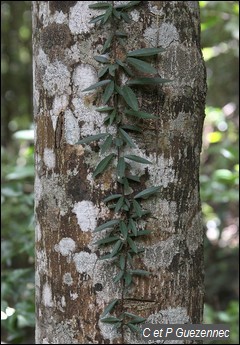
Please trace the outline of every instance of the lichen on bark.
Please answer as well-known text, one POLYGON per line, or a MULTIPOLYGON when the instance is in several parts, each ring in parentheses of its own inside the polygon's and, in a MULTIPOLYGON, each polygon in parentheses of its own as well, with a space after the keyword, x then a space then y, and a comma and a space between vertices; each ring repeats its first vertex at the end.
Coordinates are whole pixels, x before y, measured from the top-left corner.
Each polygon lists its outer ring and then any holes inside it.
MULTIPOLYGON (((110 179, 112 172, 94 181, 91 175, 99 159, 99 147, 93 144, 83 147, 74 145, 79 138, 105 131, 102 118, 94 109, 100 104, 98 95, 83 95, 82 90, 97 80, 98 65, 92 57, 98 54, 108 34, 109 28, 97 30, 94 25, 88 23, 94 13, 87 6, 95 1, 78 1, 60 2, 33 1, 34 104, 36 177, 35 181, 36 249, 36 344, 120 343, 119 336, 98 320, 109 299, 118 297, 119 289, 112 283, 113 265, 98 260, 100 250, 92 243, 99 238, 92 233, 96 224, 111 219, 112 215, 100 201, 115 190, 116 184, 110 179)), ((199 10, 195 2, 147 1, 133 11, 133 22, 124 26, 130 37, 125 49, 132 50, 147 47, 167 47, 166 52, 156 61, 159 74, 163 77, 174 79, 172 83, 161 87, 138 90, 139 101, 145 109, 158 117, 156 124, 143 121, 139 124, 143 130, 143 136, 135 135, 133 140, 137 145, 135 153, 154 162, 148 169, 142 168, 145 175, 142 183, 156 184, 161 186, 160 197, 146 202, 146 206, 152 210, 152 217, 143 225, 152 230, 152 235, 141 243, 145 250, 144 258, 137 263, 150 267, 152 278, 136 280, 137 292, 133 292, 129 305, 132 312, 141 313, 151 322, 165 323, 169 321, 200 323, 202 316, 203 294, 203 264, 202 245, 203 237, 199 193, 199 161, 206 89, 204 67, 200 47, 199 10)), ((141 343, 141 339, 129 334, 127 343, 141 343)))

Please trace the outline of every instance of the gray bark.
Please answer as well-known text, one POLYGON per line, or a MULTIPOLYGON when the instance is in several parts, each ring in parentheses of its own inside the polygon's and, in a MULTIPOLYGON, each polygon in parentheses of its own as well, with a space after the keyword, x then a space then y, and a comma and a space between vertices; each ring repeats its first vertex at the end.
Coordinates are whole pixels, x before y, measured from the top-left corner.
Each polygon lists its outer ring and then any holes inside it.
MULTIPOLYGON (((99 250, 93 243, 100 237, 92 232, 101 221, 111 219, 112 215, 101 200, 115 190, 114 168, 93 181, 92 173, 100 159, 97 145, 75 145, 79 138, 105 131, 102 115, 94 110, 101 103, 97 93, 82 93, 83 89, 96 82, 99 65, 93 58, 100 50, 111 29, 99 29, 88 21, 98 13, 87 6, 96 1, 33 1, 34 110, 35 126, 35 155, 36 167, 35 190, 36 240, 36 344, 97 344, 120 343, 121 336, 99 320, 103 309, 110 300, 119 296, 121 288, 111 282, 116 269, 107 261, 98 261, 99 250)), ((130 152, 139 155, 154 162, 144 174, 143 189, 157 184, 163 188, 159 196, 145 202, 145 206, 151 209, 152 215, 146 222, 146 228, 152 230, 152 235, 142 242, 145 251, 138 261, 137 266, 151 271, 151 278, 139 278, 131 292, 129 300, 125 302, 129 311, 147 318, 148 323, 198 323, 202 322, 203 296, 203 231, 199 193, 199 164, 206 88, 205 70, 200 47, 199 9, 197 1, 146 1, 131 12, 132 22, 124 26, 129 35, 126 49, 131 50, 146 47, 163 47, 167 49, 156 61, 159 75, 174 82, 155 88, 145 88, 138 92, 140 107, 159 116, 157 121, 144 120, 140 122, 145 134, 133 137, 137 147, 130 152)), ((125 343, 143 343, 136 335, 125 334, 125 343)), ((136 165, 135 170, 141 169, 136 165)))

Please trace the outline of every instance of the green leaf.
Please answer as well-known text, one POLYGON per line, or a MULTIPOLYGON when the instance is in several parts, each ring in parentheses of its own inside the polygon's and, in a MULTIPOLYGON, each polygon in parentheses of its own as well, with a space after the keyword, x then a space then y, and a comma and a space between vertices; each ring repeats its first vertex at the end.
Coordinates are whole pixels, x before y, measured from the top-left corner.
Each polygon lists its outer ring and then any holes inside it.
POLYGON ((115 212, 119 212, 122 207, 124 203, 124 197, 122 197, 124 196, 120 197, 117 203, 115 208, 115 212))
POLYGON ((96 108, 95 110, 101 113, 102 112, 108 112, 115 109, 113 108, 115 107, 109 107, 108 106, 104 107, 96 108))
POLYGON ((116 219, 112 220, 111 220, 97 227, 93 232, 98 232, 104 230, 108 228, 111 228, 116 225, 119 224, 120 220, 116 219))
POLYGON ((130 323, 135 323, 133 324, 137 323, 141 323, 145 321, 147 319, 142 317, 141 317, 137 315, 127 312, 124 312, 124 316, 125 315, 133 319, 129 322, 128 321, 128 325, 130 323))
POLYGON ((124 32, 117 30, 116 32, 116 36, 120 37, 124 37, 122 38, 127 37, 129 36, 124 32))
POLYGON ((106 244, 119 240, 119 237, 115 236, 108 236, 104 238, 97 241, 92 244, 96 245, 102 245, 106 244))
POLYGON ((122 139, 117 137, 114 142, 115 142, 115 145, 120 148, 121 147, 123 146, 123 140, 122 139))
POLYGON ((118 59, 116 59, 116 63, 120 66, 123 67, 125 65, 123 61, 118 59))
POLYGON ((133 251, 133 252, 137 254, 138 252, 138 251, 137 247, 133 240, 129 237, 128 236, 127 241, 130 247, 133 251))
MULTIPOLYGON (((109 125, 113 125, 112 124, 114 121, 116 117, 116 110, 113 110, 111 114, 109 116, 109 125)), ((105 120, 104 123, 106 120, 105 118, 105 120)))
POLYGON ((135 196, 134 199, 142 198, 145 199, 154 194, 158 193, 160 189, 160 187, 151 187, 149 188, 148 188, 142 191, 135 196))
POLYGON ((138 70, 144 73, 146 73, 155 74, 159 72, 152 66, 148 63, 144 61, 134 58, 128 57, 126 60, 128 63, 129 64, 138 70))
POLYGON ((132 90, 132 89, 125 85, 126 86, 123 86, 121 90, 122 90, 122 95, 124 99, 129 106, 131 108, 136 111, 138 111, 138 102, 137 98, 135 94, 132 90))
POLYGON ((133 200, 133 207, 138 217, 141 217, 142 215, 142 209, 139 203, 135 200, 133 200))
POLYGON ((131 1, 127 3, 124 7, 126 9, 128 9, 141 3, 141 1, 131 1))
POLYGON ((128 235, 128 230, 126 225, 124 221, 120 221, 120 225, 119 226, 121 233, 123 236, 124 240, 126 240, 128 235))
POLYGON ((93 178, 94 178, 99 174, 105 171, 108 166, 115 155, 113 152, 112 154, 110 154, 102 160, 101 161, 97 166, 93 173, 93 178))
POLYGON ((125 324, 129 327, 132 332, 141 333, 141 332, 140 328, 135 325, 131 323, 129 323, 125 324))
POLYGON ((110 83, 112 81, 110 80, 105 80, 98 82, 94 84, 83 90, 81 91, 84 92, 89 91, 95 89, 99 87, 103 87, 102 86, 110 83))
POLYGON ((127 254, 127 258, 128 262, 132 267, 133 264, 133 260, 131 255, 129 251, 127 254))
POLYGON ((135 269, 137 270, 131 270, 131 272, 130 270, 131 274, 136 275, 146 276, 151 274, 151 273, 145 270, 135 269))
POLYGON ((126 287, 128 287, 132 282, 132 277, 130 273, 126 272, 124 275, 124 278, 126 287))
POLYGON ((125 109, 125 113, 129 115, 134 116, 138 118, 145 119, 157 119, 159 118, 151 114, 144 112, 131 110, 127 109, 126 111, 125 109))
POLYGON ((136 213, 132 214, 132 218, 136 219, 134 218, 140 218, 144 216, 147 215, 151 214, 152 213, 148 210, 144 210, 146 211, 142 211, 142 215, 143 216, 139 217, 136 213))
POLYGON ((106 52, 105 51, 110 47, 113 37, 113 34, 111 34, 107 39, 104 44, 103 47, 101 54, 102 52, 102 54, 106 52))
POLYGON ((109 63, 109 58, 105 56, 101 55, 97 56, 94 56, 94 59, 99 62, 104 63, 109 63))
POLYGON ((125 171, 126 165, 125 161, 123 157, 120 157, 117 165, 117 174, 118 178, 121 178, 125 176, 125 171))
POLYGON ((136 222, 131 218, 130 217, 129 223, 129 227, 132 231, 133 235, 136 236, 138 235, 138 231, 136 226, 136 222))
POLYGON ((133 79, 129 81, 128 80, 128 85, 154 85, 167 83, 172 81, 172 80, 160 78, 161 77, 158 77, 154 78, 141 78, 133 79))
POLYGON ((117 19, 121 19, 121 13, 114 8, 113 9, 113 14, 117 19))
POLYGON ((123 125, 122 128, 127 130, 139 132, 142 132, 141 128, 138 127, 134 125, 123 125))
POLYGON ((131 138, 128 134, 129 133, 125 132, 122 128, 119 128, 119 132, 120 132, 123 139, 130 147, 134 148, 136 147, 131 138))
POLYGON ((102 21, 104 17, 104 14, 103 14, 101 15, 100 15, 96 17, 94 17, 91 21, 90 19, 89 23, 93 23, 91 24, 96 23, 99 21, 102 21))
POLYGON ((106 66, 98 72, 98 77, 100 78, 106 73, 107 73, 109 67, 107 66, 106 66))
POLYGON ((115 244, 111 253, 110 256, 113 257, 118 253, 119 249, 121 249, 122 244, 123 244, 121 240, 118 240, 115 244))
POLYGON ((105 142, 101 145, 101 154, 103 154, 111 147, 112 141, 112 135, 110 135, 106 138, 105 142))
POLYGON ((124 271, 122 270, 114 277, 113 281, 115 284, 120 280, 121 280, 124 275, 124 271))
POLYGON ((116 329, 120 328, 122 325, 122 319, 121 322, 116 322, 112 327, 113 330, 116 329))
POLYGON ((116 199, 120 198, 122 195, 123 194, 114 194, 112 195, 111 195, 107 197, 104 199, 103 198, 103 202, 105 202, 105 203, 113 200, 116 199))
POLYGON ((90 143, 90 142, 98 140, 103 138, 107 136, 105 135, 108 135, 108 133, 100 133, 98 134, 89 136, 83 139, 82 139, 75 144, 83 144, 90 143))
POLYGON ((107 254, 102 256, 101 257, 100 255, 99 260, 103 260, 112 259, 112 258, 111 254, 107 254))
POLYGON ((105 24, 111 16, 112 15, 112 11, 113 9, 112 5, 110 6, 109 7, 106 11, 104 15, 103 22, 103 24, 105 24))
POLYGON ((115 90, 118 94, 122 96, 122 90, 116 83, 115 85, 115 90))
POLYGON ((163 48, 142 48, 144 49, 139 49, 132 51, 128 53, 127 54, 128 57, 146 57, 156 55, 165 51, 165 49, 163 48))
POLYGON ((92 9, 105 9, 111 6, 111 4, 104 2, 102 3, 97 3, 89 5, 89 8, 92 9))
POLYGON ((123 269, 124 271, 125 265, 125 258, 123 254, 121 254, 120 257, 119 261, 119 265, 122 271, 123 269))
POLYGON ((114 65, 110 65, 109 68, 109 74, 114 77, 115 77, 115 72, 117 68, 118 70, 118 65, 116 64, 112 64, 114 65))
POLYGON ((114 81, 111 81, 107 86, 105 89, 103 96, 102 95, 103 104, 106 104, 111 96, 112 96, 114 89, 114 81))
POLYGON ((108 317, 101 319, 101 322, 108 323, 113 323, 120 322, 122 321, 118 318, 111 316, 109 317, 108 317))
POLYGON ((125 195, 128 195, 132 193, 132 191, 129 185, 129 183, 127 179, 127 178, 124 177, 122 180, 123 180, 124 190, 125 195))
POLYGON ((127 178, 135 182, 141 182, 139 177, 135 175, 130 175, 128 176, 127 177, 127 178))
POLYGON ((115 305, 117 304, 118 300, 119 299, 114 299, 104 310, 103 314, 101 315, 101 319, 102 318, 106 315, 111 312, 115 305))
POLYGON ((121 15, 121 16, 126 23, 130 23, 131 21, 131 19, 127 13, 122 12, 121 15))
POLYGON ((143 158, 135 155, 127 155, 125 156, 123 157, 125 158, 139 163, 146 164, 153 164, 148 160, 143 158))
POLYGON ((122 60, 117 59, 116 61, 118 65, 120 65, 127 74, 131 77, 135 76, 134 75, 130 69, 128 68, 126 64, 121 61, 122 60))

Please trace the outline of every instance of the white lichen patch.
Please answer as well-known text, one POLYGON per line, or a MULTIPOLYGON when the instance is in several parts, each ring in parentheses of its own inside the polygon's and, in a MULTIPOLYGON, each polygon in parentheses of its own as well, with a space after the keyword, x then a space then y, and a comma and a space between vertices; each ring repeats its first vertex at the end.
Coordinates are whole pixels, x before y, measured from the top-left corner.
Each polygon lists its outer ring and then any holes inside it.
POLYGON ((108 303, 113 299, 117 298, 121 299, 121 284, 119 281, 116 285, 113 281, 113 277, 114 277, 119 273, 116 267, 113 263, 112 260, 98 260, 96 263, 93 276, 93 287, 97 284, 102 286, 102 290, 97 292, 97 300, 96 300, 99 310, 103 310, 108 303))
POLYGON ((149 160, 154 163, 152 165, 148 165, 148 170, 150 174, 150 185, 162 186, 165 188, 169 185, 167 184, 174 182, 175 178, 175 171, 173 168, 173 163, 174 165, 173 159, 172 157, 168 158, 164 158, 164 156, 163 155, 159 156, 157 162, 156 161, 156 156, 151 154, 149 160))
POLYGON ((70 256, 74 253, 76 246, 75 242, 70 238, 65 237, 67 238, 62 238, 58 245, 57 243, 54 248, 57 253, 58 251, 61 255, 66 256, 70 256))
POLYGON ((62 12, 63 11, 56 11, 50 15, 49 14, 49 6, 48 2, 42 1, 44 2, 39 3, 39 19, 40 17, 44 27, 54 22, 61 24, 63 23, 67 23, 67 15, 62 12))
POLYGON ((51 111, 50 112, 51 117, 53 125, 54 132, 56 129, 56 125, 58 117, 60 113, 60 112, 64 112, 68 105, 68 99, 67 95, 63 94, 59 96, 56 95, 54 98, 53 103, 53 107, 51 111))
POLYGON ((76 293, 74 293, 70 292, 70 296, 71 300, 76 300, 78 298, 78 294, 76 293))
POLYGON ((64 309, 66 306, 66 301, 65 296, 62 296, 61 299, 61 305, 64 309))
MULTIPOLYGON (((87 136, 106 132, 106 128, 103 123, 104 116, 98 112, 96 112, 92 106, 86 107, 88 106, 85 106, 83 98, 79 98, 75 98, 72 100, 73 106, 74 104, 75 110, 74 115, 78 117, 78 121, 81 121, 80 134, 80 138, 78 139, 82 139, 87 136)), ((110 130, 107 132, 111 132, 110 130)))
POLYGON ((154 26, 147 27, 143 34, 144 37, 149 44, 150 45, 156 45, 164 47, 162 48, 167 48, 172 42, 179 41, 179 36, 178 32, 176 28, 173 24, 169 23, 163 23, 159 29, 156 23, 152 25, 154 26))
POLYGON ((50 19, 49 23, 66 24, 67 24, 67 14, 66 14, 61 11, 55 11, 53 15, 47 17, 50 19))
POLYGON ((76 42, 75 44, 70 47, 71 48, 66 48, 66 50, 65 51, 67 56, 70 57, 71 61, 73 61, 75 63, 80 61, 79 46, 78 42, 77 44, 76 42))
POLYGON ((173 41, 179 41, 179 36, 178 32, 176 28, 173 24, 169 23, 164 23, 160 26, 159 35, 159 42, 160 46, 164 47, 168 47, 173 41))
MULTIPOLYGON (((76 88, 76 92, 77 91, 79 96, 84 94, 85 96, 86 94, 87 93, 82 93, 82 90, 97 82, 98 77, 97 76, 97 72, 93 66, 85 64, 81 64, 75 68, 75 70, 73 74, 73 83, 76 88)), ((94 90, 90 92, 92 93, 94 90)))
MULTIPOLYGON (((35 174, 34 190, 35 200, 35 208, 37 208, 39 202, 42 196, 42 185, 40 180, 38 176, 38 174, 35 174)), ((37 166, 37 161, 36 163, 37 166)), ((37 156, 36 159, 37 160, 37 156)))
POLYGON ((47 258, 46 251, 42 250, 36 250, 36 265, 39 273, 42 274, 46 274, 48 270, 47 265, 47 258))
MULTIPOLYGON (((50 318, 42 321, 42 329, 43 329, 47 328, 48 332, 47 333, 47 337, 43 338, 45 342, 45 344, 79 344, 78 340, 75 338, 77 337, 76 328, 74 323, 72 319, 66 319, 65 317, 64 321, 59 322, 53 317, 50 318)), ((38 326, 37 329, 36 340, 36 344, 40 344, 44 342, 42 342, 41 334, 38 330, 38 326)))
POLYGON ((42 48, 39 48, 39 50, 37 54, 36 55, 36 59, 35 57, 36 63, 36 67, 37 65, 39 69, 40 68, 44 70, 45 70, 45 69, 48 65, 50 63, 49 59, 47 55, 43 50, 42 48))
POLYGON ((43 159, 45 164, 48 169, 53 169, 55 168, 56 160, 55 154, 53 149, 45 148, 44 150, 43 159))
POLYGON ((170 308, 163 310, 157 313, 152 314, 147 318, 146 323, 157 324, 181 324, 188 323, 189 321, 189 317, 187 311, 187 309, 182 307, 178 307, 176 308, 170 308))
POLYGON ((64 274, 63 277, 63 283, 70 286, 73 284, 73 279, 71 275, 72 274, 68 272, 64 274))
POLYGON ((178 252, 179 254, 180 247, 179 249, 180 240, 179 236, 175 235, 173 235, 166 240, 154 245, 148 247, 147 246, 144 254, 143 261, 146 267, 154 269, 165 268, 169 267, 174 257, 178 252))
POLYGON ((57 224, 56 220, 57 222, 59 215, 63 216, 69 211, 69 207, 72 207, 72 200, 66 194, 66 190, 63 188, 59 188, 59 187, 62 183, 66 183, 63 175, 55 174, 57 173, 52 173, 51 178, 50 180, 48 177, 41 176, 41 184, 42 190, 41 197, 46 199, 45 200, 48 205, 49 209, 55 210, 56 212, 54 219, 52 217, 52 227, 56 229, 57 224), (55 191, 54 195, 54 199, 52 196, 53 191, 55 191))
POLYGON ((77 219, 80 229, 85 232, 89 231, 93 231, 96 228, 97 224, 98 209, 97 208, 91 201, 82 201, 75 204, 73 209, 72 212, 76 214, 77 219))
POLYGON ((70 82, 70 73, 68 69, 65 65, 58 61, 51 63, 50 62, 46 68, 46 69, 45 73, 43 77, 43 83, 44 89, 48 91, 48 95, 51 96, 66 94, 68 95, 71 93, 70 82))
POLYGON ((71 111, 72 110, 67 110, 65 113, 65 138, 67 143, 71 145, 74 145, 79 140, 80 136, 80 130, 79 126, 78 121, 71 111))
POLYGON ((163 232, 174 233, 176 229, 175 224, 175 223, 178 219, 177 204, 177 202, 173 201, 169 201, 166 199, 158 199, 158 203, 154 203, 150 200, 146 202, 146 207, 149 208, 156 219, 157 228, 159 228, 161 232, 163 232))
POLYGON ((43 287, 42 296, 42 298, 44 306, 48 307, 52 307, 53 306, 52 293, 50 285, 47 283, 45 283, 43 287))
POLYGON ((130 14, 132 18, 133 21, 138 22, 139 21, 139 17, 140 17, 139 11, 137 11, 136 9, 130 12, 132 13, 130 14))
POLYGON ((92 11, 89 7, 90 4, 94 3, 94 1, 87 1, 85 2, 77 2, 73 9, 70 9, 69 20, 69 27, 72 33, 75 34, 80 34, 89 32, 90 30, 94 25, 95 24, 90 24, 89 22, 93 17, 97 16, 99 11, 92 11))
POLYGON ((36 223, 35 228, 35 236, 36 242, 40 241, 42 236, 41 229, 41 227, 38 221, 36 220, 35 221, 36 223))
POLYGON ((85 273, 91 277, 93 276, 94 269, 97 259, 96 253, 90 254, 87 252, 82 251, 82 252, 74 254, 73 259, 74 262, 76 267, 77 272, 81 273, 85 273))
POLYGON ((116 329, 114 329, 114 325, 112 325, 99 321, 98 326, 99 324, 100 331, 104 339, 109 339, 110 341, 111 344, 112 342, 112 340, 118 336, 118 333, 116 329))

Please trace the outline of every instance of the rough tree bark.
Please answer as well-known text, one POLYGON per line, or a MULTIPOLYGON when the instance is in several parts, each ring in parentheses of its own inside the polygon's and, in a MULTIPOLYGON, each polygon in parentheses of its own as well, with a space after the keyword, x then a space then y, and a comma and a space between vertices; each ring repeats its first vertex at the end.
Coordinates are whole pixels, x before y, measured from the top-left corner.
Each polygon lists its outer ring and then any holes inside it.
MULTIPOLYGON (((108 261, 98 261, 99 251, 93 243, 97 240, 93 230, 98 224, 111 218, 109 211, 102 202, 103 197, 110 194, 115 188, 110 171, 94 181, 91 174, 99 161, 98 144, 81 146, 75 144, 80 138, 105 131, 102 115, 94 110, 99 105, 99 98, 96 93, 81 93, 83 89, 96 82, 99 65, 93 58, 101 49, 107 34, 107 29, 100 29, 88 22, 97 12, 89 9, 88 5, 96 1, 33 1, 34 108, 36 143, 35 149, 36 167, 35 192, 36 236, 36 344, 120 343, 120 337, 109 326, 98 321, 106 304, 120 292, 111 279, 115 269, 108 261)), ((151 185, 159 185, 163 189, 158 196, 146 202, 152 213, 145 226, 153 231, 151 236, 143 242, 145 251, 139 262, 139 266, 152 272, 151 278, 139 278, 128 302, 128 310, 146 318, 149 323, 200 323, 202 319, 203 297, 203 231, 199 193, 199 164, 206 88, 205 70, 200 47, 199 9, 197 1, 146 1, 131 12, 132 22, 125 25, 125 30, 129 33, 128 50, 146 47, 163 47, 167 49, 156 61, 160 76, 174 81, 156 89, 146 88, 138 92, 141 108, 158 116, 158 121, 143 120, 140 125, 144 128, 144 136, 133 136, 138 147, 131 152, 151 160, 154 164, 147 169, 142 184, 143 189, 151 185)), ((142 343, 136 336, 126 334, 125 343, 142 343)))

